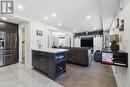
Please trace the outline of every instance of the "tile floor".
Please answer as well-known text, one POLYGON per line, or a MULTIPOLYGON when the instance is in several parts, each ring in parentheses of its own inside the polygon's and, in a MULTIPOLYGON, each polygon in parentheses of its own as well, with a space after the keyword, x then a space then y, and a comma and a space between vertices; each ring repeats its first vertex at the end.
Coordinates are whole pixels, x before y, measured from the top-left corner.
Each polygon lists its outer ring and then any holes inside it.
POLYGON ((35 71, 36 70, 31 70, 31 69, 29 70, 25 69, 24 65, 20 64, 16 64, 12 65, 4 67, 0 67, 0 87, 64 87, 60 85, 41 74, 35 71))

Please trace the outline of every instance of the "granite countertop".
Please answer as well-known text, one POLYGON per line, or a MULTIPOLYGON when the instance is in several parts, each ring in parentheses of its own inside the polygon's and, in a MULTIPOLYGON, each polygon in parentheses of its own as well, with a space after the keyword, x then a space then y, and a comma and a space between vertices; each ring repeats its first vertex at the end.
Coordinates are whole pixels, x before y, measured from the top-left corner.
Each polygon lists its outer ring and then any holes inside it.
POLYGON ((32 50, 44 52, 53 53, 59 53, 69 51, 68 49, 55 49, 51 48, 53 49, 32 49, 32 50))

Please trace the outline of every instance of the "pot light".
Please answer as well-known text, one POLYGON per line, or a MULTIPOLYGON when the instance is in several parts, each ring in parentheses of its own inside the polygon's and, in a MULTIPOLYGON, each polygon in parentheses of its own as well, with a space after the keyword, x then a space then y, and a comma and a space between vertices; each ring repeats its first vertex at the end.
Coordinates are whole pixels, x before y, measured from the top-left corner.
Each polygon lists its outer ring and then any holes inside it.
POLYGON ((23 6, 19 4, 17 6, 21 11, 23 8, 23 6))
POLYGON ((61 26, 63 24, 59 23, 58 22, 58 26, 61 26))
POLYGON ((97 30, 97 27, 94 27, 95 30, 97 30))
POLYGON ((87 21, 88 20, 91 19, 91 16, 86 16, 87 21))
POLYGON ((6 20, 8 19, 5 17, 1 17, 1 19, 6 20))
POLYGON ((44 16, 44 20, 48 20, 48 19, 47 15, 45 18, 44 16))
POLYGON ((54 17, 55 19, 56 15, 55 12, 54 14, 53 12, 52 17, 54 17))

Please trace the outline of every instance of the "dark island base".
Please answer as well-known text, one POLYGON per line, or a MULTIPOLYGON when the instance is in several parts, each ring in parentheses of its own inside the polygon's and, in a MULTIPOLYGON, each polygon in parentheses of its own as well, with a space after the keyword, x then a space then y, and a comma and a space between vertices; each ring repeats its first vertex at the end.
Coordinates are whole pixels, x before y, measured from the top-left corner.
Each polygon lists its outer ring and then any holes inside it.
POLYGON ((66 53, 65 52, 57 53, 52 53, 37 51, 33 50, 32 53, 32 62, 33 68, 34 68, 40 71, 45 73, 50 79, 54 80, 60 75, 65 72, 66 72, 66 64, 65 57, 66 53))

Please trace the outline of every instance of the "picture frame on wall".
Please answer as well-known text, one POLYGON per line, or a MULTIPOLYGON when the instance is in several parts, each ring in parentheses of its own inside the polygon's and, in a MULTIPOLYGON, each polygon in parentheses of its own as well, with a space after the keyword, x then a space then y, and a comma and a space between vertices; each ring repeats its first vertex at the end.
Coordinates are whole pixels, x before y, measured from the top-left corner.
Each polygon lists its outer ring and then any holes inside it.
POLYGON ((36 30, 36 36, 42 36, 42 31, 40 30, 36 30))
POLYGON ((124 20, 121 20, 121 25, 119 29, 119 31, 124 31, 124 20))
POLYGON ((116 27, 116 29, 118 29, 120 25, 120 22, 118 21, 120 21, 118 17, 116 23, 117 24, 116 27))

